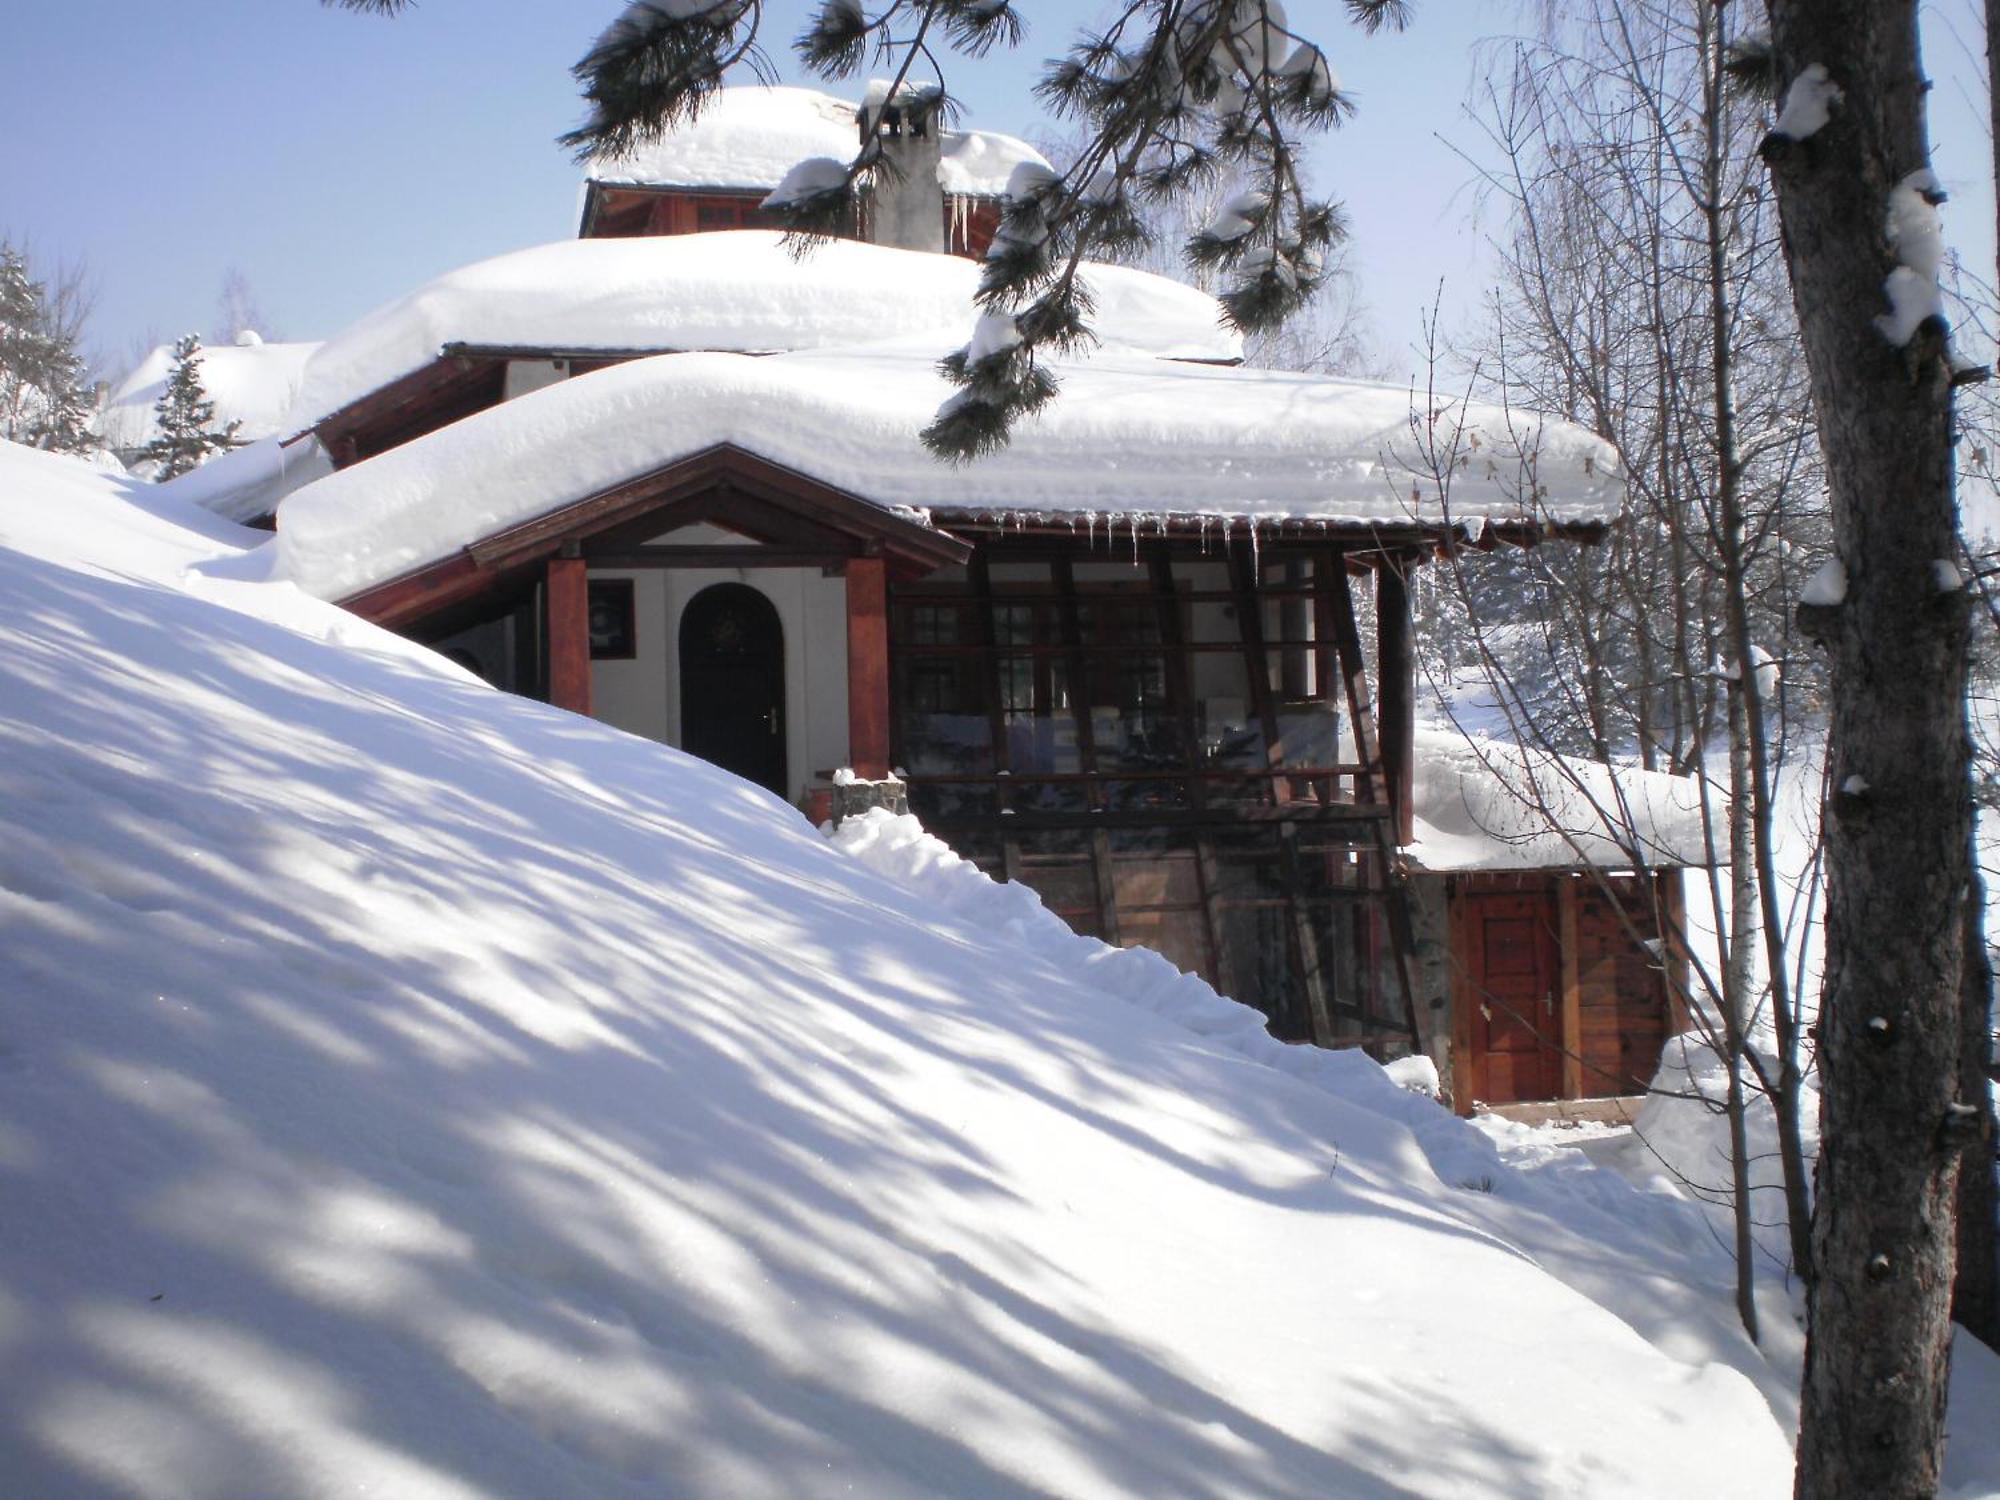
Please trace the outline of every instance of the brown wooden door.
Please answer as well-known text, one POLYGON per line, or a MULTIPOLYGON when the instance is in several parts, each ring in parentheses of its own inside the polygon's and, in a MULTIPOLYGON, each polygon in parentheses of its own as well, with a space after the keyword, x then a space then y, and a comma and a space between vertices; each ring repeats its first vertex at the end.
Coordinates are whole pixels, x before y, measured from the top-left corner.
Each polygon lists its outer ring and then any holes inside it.
POLYGON ((1467 904, 1464 930, 1469 938, 1467 999, 1471 1005, 1470 1030, 1474 1097, 1489 1104, 1555 1099, 1561 1086, 1562 1015, 1556 905, 1551 890, 1470 893, 1460 898, 1467 904))
POLYGON ((783 628, 775 607, 757 589, 734 582, 713 585, 695 596, 683 613, 679 637, 682 748, 784 796, 786 791, 786 756, 783 628))

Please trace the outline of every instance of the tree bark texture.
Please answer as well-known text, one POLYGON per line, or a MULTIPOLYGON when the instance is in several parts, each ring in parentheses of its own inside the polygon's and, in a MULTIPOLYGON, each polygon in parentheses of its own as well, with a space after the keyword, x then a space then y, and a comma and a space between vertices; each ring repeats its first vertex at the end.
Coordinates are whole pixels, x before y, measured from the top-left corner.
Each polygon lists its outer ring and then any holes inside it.
POLYGON ((1926 325, 1906 348, 1890 344, 1874 320, 1888 309, 1882 286, 1898 261, 1885 229, 1891 188, 1928 164, 1915 0, 1772 0, 1769 17, 1782 82, 1820 63, 1843 95, 1829 123, 1804 141, 1766 141, 1829 479, 1836 548, 1850 583, 1830 638, 1832 803, 1826 823, 1826 965, 1821 1017, 1822 1129, 1797 1494, 1810 1500, 1892 1500, 1935 1493, 1943 1441, 1958 1160, 1945 1131, 1957 1093, 1964 921, 1970 875, 1963 696, 1967 616, 1963 594, 1938 589, 1934 563, 1956 556, 1948 365, 1941 329, 1926 325))
POLYGON ((1993 972, 1987 952, 1983 917, 1985 889, 1975 863, 1965 940, 1966 950, 1961 1017, 1961 1101, 1979 1111, 1976 1130, 1961 1169, 1957 1206, 1957 1264, 1952 1303, 1953 1320, 2000 1353, 2000 1194, 1996 1194, 1992 1093, 1990 1082, 1993 972))

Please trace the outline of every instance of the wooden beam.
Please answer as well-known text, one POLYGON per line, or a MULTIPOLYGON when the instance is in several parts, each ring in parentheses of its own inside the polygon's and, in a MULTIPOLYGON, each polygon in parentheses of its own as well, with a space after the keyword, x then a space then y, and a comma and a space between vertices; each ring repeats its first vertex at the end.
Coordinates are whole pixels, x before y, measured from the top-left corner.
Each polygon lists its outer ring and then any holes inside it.
POLYGON ((1667 1033, 1669 1037, 1683 1033, 1691 1027, 1688 1002, 1690 984, 1686 895, 1683 870, 1676 865, 1656 870, 1654 877, 1656 896, 1654 907, 1659 928, 1660 952, 1664 983, 1667 1033))
POLYGON ((844 567, 859 549, 834 550, 722 545, 647 545, 619 550, 586 548, 586 554, 592 565, 601 569, 633 570, 722 568, 739 569, 794 567, 844 567))
POLYGON ((1583 876, 1559 872, 1554 878, 1557 887, 1558 931, 1562 993, 1560 999, 1561 1097, 1574 1100, 1584 1097, 1579 924, 1579 888, 1583 876))
MULTIPOLYGON (((971 550, 967 543, 725 443, 702 451, 478 541, 469 549, 486 566, 502 566, 516 558, 546 553, 562 540, 596 535, 628 521, 638 521, 667 506, 724 486, 813 524, 817 535, 837 534, 880 543, 885 554, 932 566, 964 562, 971 550)), ((700 500, 682 520, 706 518, 700 500)), ((671 519, 663 515, 661 530, 671 529, 671 519)), ((640 536, 621 535, 621 541, 640 542, 640 536)))
POLYGON ((592 712, 587 563, 582 557, 556 557, 548 559, 545 584, 550 701, 553 705, 588 717, 592 712))
POLYGON ((1355 744, 1356 758, 1366 770, 1358 779, 1359 800, 1367 804, 1387 799, 1385 790, 1377 787, 1381 771, 1380 751, 1375 732, 1375 711, 1368 683, 1348 575, 1336 552, 1326 578, 1330 611, 1330 632, 1336 647, 1355 744))
POLYGON ((1413 808, 1415 661, 1411 603, 1405 569, 1413 565, 1405 558, 1385 557, 1377 569, 1378 701, 1378 730, 1388 798, 1396 813, 1398 845, 1407 845, 1414 841, 1413 808))
POLYGON ((1472 1055, 1473 1011, 1480 1001, 1470 975, 1475 935, 1468 895, 1460 879, 1448 879, 1446 887, 1451 1034, 1449 1067, 1451 1106, 1458 1115, 1470 1117, 1475 1096, 1474 1060, 1472 1055))
POLYGON ((867 779, 880 779, 889 772, 890 722, 886 569, 881 558, 856 558, 848 561, 846 575, 849 729, 849 762, 857 774, 867 779))

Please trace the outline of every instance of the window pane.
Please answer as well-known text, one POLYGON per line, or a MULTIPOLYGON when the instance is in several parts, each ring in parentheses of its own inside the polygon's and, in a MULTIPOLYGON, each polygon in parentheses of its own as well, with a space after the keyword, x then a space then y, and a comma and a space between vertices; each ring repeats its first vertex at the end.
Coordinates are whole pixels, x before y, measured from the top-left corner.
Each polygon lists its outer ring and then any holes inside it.
POLYGON ((977 660, 971 657, 913 656, 902 663, 903 700, 900 706, 900 754, 903 767, 913 775, 965 774, 991 772, 993 765, 991 730, 979 687, 977 660))

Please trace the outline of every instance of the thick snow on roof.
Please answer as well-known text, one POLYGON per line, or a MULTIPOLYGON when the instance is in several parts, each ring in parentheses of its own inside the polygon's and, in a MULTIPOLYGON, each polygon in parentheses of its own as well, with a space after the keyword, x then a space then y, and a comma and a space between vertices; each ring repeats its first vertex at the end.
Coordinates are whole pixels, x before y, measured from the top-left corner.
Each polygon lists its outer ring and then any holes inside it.
MULTIPOLYGON (((215 405, 217 426, 240 420, 239 437, 251 441, 279 433, 297 398, 305 365, 321 345, 311 342, 203 345, 197 366, 205 392, 215 405)), ((94 426, 114 449, 131 450, 150 442, 158 433, 154 408, 164 391, 172 367, 173 345, 155 347, 112 394, 94 426)))
MULTIPOLYGON (((791 86, 749 86, 724 89, 708 103, 696 120, 627 155, 593 160, 587 170, 588 179, 612 184, 755 188, 775 188, 791 167, 808 158, 850 159, 859 148, 856 104, 815 91, 791 86)), ((947 192, 977 195, 1001 195, 1015 166, 1025 161, 1047 166, 1045 158, 1023 140, 991 131, 946 129, 941 133, 939 181, 947 192)))
POLYGON ((248 522, 273 515, 286 496, 304 485, 334 472, 329 456, 316 437, 284 444, 278 437, 268 437, 219 455, 162 486, 180 501, 192 504, 233 521, 248 522))
MULTIPOLYGON (((1514 1171, 1473 1128, 1394 1088, 1366 1058, 1252 1044, 1250 1017, 1162 963, 1068 935, 1022 891, 920 866, 927 848, 836 849, 772 796, 682 754, 484 687, 440 658, 283 587, 243 580, 243 534, 154 492, 0 444, 0 994, 7 996, 0 1126, 9 1218, 1 1242, 0 1473, 20 1496, 682 1497, 686 1500, 1171 1495, 1226 1500, 1773 1495, 1789 1481, 1788 1435, 1751 1381, 1781 1382, 1732 1322, 1727 1261, 1686 1201, 1589 1168, 1514 1171)), ((1954 1447, 1988 1436, 1970 1416, 1952 1423, 1954 1447)))
MULTIPOLYGON (((1106 356, 1057 366, 1065 387, 1056 401, 1018 427, 1004 451, 957 468, 938 462, 918 439, 952 389, 934 369, 935 346, 756 358, 722 354, 669 355, 630 363, 541 389, 297 490, 281 510, 280 551, 290 575, 320 597, 341 598, 452 553, 470 542, 723 442, 890 508, 918 512, 933 508, 1069 516, 1081 530, 1117 522, 1142 529, 1163 515, 1313 520, 1348 526, 1444 522, 1446 514, 1413 475, 1408 389, 1321 377, 1106 356)), ((1537 478, 1544 491, 1536 514, 1563 522, 1601 521, 1617 514, 1623 490, 1613 449, 1581 429, 1553 422, 1542 428, 1537 478)), ((1525 515, 1503 435, 1533 428, 1520 414, 1474 407, 1486 458, 1455 476, 1450 518, 1462 526, 1525 515)))
POLYGON ((1528 750, 1509 740, 1466 735, 1446 723, 1419 725, 1414 767, 1413 805, 1417 838, 1408 853, 1419 866, 1434 872, 1502 871, 1541 868, 1703 866, 1727 859, 1726 848, 1709 853, 1697 781, 1627 765, 1614 770, 1598 762, 1528 750))
MULTIPOLYGON (((552 349, 769 351, 817 348, 934 331, 941 351, 962 340, 974 318, 971 300, 980 268, 967 259, 836 240, 795 258, 775 231, 735 231, 700 235, 564 241, 496 257, 449 273, 370 314, 329 341, 309 363, 288 425, 293 433, 434 360, 448 343, 552 349)), ((1098 304, 1097 327, 1108 344, 1176 357, 1225 360, 1241 355, 1241 338, 1224 326, 1214 298, 1162 276, 1098 265, 1086 277, 1098 304)))

